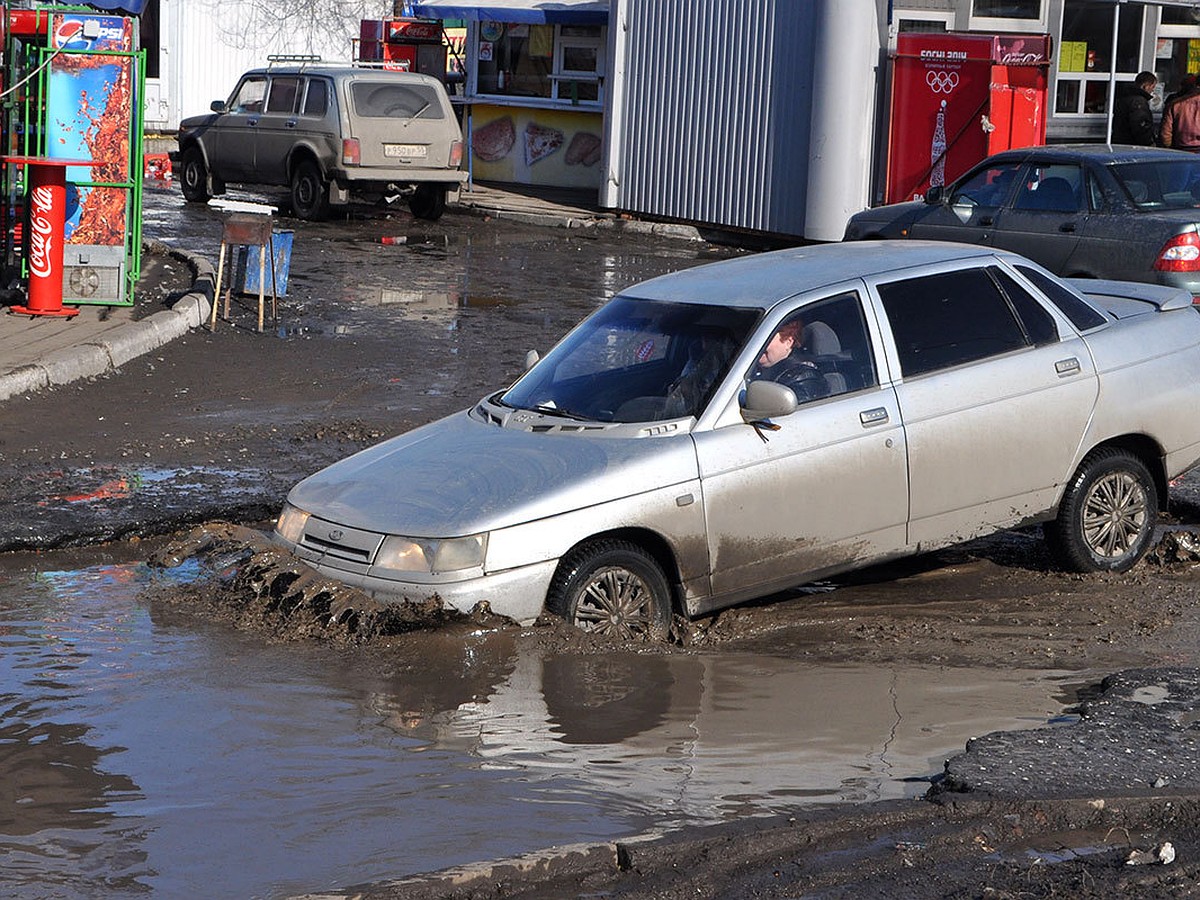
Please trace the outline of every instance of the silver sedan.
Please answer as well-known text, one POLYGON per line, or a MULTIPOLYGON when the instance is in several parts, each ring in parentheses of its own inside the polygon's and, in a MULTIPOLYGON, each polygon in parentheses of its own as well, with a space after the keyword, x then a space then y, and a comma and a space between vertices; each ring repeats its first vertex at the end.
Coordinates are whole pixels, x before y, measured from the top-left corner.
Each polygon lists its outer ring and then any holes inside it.
POLYGON ((436 598, 463 612, 486 600, 493 611, 526 623, 548 609, 587 630, 661 639, 674 613, 692 617, 793 585, 1018 525, 1042 522, 1057 560, 1079 571, 1125 571, 1147 551, 1169 482, 1200 458, 1200 312, 1186 292, 1152 285, 1092 281, 1072 286, 1018 255, 947 243, 879 242, 800 248, 707 265, 629 287, 589 317, 514 383, 468 409, 367 449, 305 479, 292 490, 276 526, 276 539, 316 569, 387 600, 436 598))

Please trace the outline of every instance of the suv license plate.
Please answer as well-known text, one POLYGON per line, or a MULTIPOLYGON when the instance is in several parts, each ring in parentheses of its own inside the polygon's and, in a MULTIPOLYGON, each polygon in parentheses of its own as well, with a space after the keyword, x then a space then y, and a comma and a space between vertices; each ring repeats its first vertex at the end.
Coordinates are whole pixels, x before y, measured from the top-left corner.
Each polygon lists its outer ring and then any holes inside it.
POLYGON ((427 146, 423 145, 405 144, 383 144, 385 157, 393 158, 414 159, 423 159, 427 157, 427 146))

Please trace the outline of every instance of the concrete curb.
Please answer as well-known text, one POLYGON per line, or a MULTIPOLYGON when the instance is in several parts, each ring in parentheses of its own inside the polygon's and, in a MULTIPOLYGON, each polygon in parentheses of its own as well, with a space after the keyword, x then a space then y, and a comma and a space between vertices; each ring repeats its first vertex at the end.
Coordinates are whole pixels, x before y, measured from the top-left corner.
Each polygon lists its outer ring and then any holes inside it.
POLYGON ((143 243, 144 251, 170 256, 185 263, 192 271, 193 281, 190 291, 170 308, 113 329, 100 339, 50 353, 34 363, 0 375, 0 402, 18 395, 104 375, 140 356, 147 354, 206 322, 210 313, 215 283, 215 270, 207 260, 194 254, 174 249, 158 241, 148 240, 143 243))
POLYGON ((645 234, 699 242, 706 241, 697 227, 681 224, 652 222, 634 219, 624 219, 612 214, 600 214, 580 216, 551 213, 542 213, 514 210, 485 203, 460 201, 456 208, 466 214, 544 227, 555 227, 572 229, 603 228, 638 234, 645 234))

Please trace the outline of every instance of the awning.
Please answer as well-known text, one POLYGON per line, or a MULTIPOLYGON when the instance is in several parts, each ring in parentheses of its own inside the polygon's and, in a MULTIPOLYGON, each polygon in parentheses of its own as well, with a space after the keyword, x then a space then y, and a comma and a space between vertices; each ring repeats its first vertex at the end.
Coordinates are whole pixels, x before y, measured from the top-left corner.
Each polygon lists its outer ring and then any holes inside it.
POLYGON ((132 15, 141 15, 148 0, 83 0, 87 5, 99 9, 126 13, 132 15))
POLYGON ((406 5, 408 15, 442 19, 460 18, 464 19, 537 24, 608 24, 610 5, 609 0, 411 0, 406 5))

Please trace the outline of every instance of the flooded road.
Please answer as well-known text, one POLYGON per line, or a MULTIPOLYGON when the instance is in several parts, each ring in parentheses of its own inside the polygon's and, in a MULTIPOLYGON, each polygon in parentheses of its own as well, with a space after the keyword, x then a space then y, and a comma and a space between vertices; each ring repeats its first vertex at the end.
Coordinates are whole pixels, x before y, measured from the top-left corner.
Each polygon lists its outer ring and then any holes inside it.
POLYGON ((905 665, 821 665, 761 654, 648 655, 559 653, 526 641, 518 629, 420 634, 368 655, 311 646, 275 645, 148 603, 141 591, 153 579, 188 577, 188 569, 167 576, 105 550, 7 560, 0 577, 0 779, 10 800, 0 831, 0 895, 69 897, 166 896, 280 897, 552 846, 818 804, 919 796, 969 737, 995 729, 1043 725, 1074 699, 1080 676, 1056 671, 986 671, 905 665))

